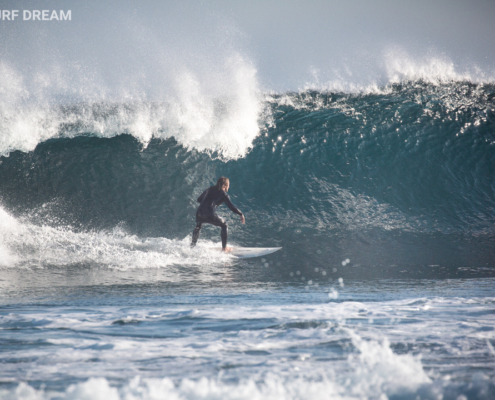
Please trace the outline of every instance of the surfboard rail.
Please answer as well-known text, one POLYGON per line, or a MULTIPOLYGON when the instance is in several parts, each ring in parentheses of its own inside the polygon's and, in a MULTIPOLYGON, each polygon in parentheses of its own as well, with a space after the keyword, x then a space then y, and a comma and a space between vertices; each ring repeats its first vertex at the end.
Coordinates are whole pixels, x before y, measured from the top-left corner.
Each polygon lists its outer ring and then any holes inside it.
MULTIPOLYGON (((226 253, 227 254, 239 258, 251 258, 258 257, 266 255, 271 254, 283 248, 281 247, 248 247, 230 246, 231 250, 226 253)), ((214 249, 221 251, 218 247, 214 249)))

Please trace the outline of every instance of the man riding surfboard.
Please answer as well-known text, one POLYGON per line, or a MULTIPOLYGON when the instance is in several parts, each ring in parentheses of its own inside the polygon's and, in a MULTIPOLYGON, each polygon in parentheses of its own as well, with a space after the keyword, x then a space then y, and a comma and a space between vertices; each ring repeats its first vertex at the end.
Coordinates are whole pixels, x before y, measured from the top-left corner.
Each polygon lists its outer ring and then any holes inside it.
POLYGON ((228 177, 220 177, 218 180, 216 185, 205 190, 197 200, 200 204, 197 210, 196 217, 196 227, 193 232, 191 246, 194 247, 199 237, 201 228, 203 223, 207 223, 221 227, 222 250, 227 252, 231 250, 227 245, 228 226, 224 219, 216 214, 216 208, 224 202, 235 214, 239 215, 242 223, 245 224, 245 217, 239 209, 233 205, 227 193, 230 185, 228 177))

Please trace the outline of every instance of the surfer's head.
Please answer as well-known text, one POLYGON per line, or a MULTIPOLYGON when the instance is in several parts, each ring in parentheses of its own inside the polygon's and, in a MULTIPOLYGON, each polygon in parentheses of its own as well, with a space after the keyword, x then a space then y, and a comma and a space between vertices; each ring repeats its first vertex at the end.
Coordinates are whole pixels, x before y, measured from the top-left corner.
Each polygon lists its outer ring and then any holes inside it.
POLYGON ((220 177, 217 181, 216 187, 221 190, 228 191, 230 183, 228 178, 224 177, 220 177))

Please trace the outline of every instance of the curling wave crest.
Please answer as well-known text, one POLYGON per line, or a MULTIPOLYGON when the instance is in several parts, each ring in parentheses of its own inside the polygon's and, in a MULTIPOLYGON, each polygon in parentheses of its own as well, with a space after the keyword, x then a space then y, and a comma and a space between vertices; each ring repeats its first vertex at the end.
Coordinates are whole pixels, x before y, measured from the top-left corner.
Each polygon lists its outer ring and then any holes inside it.
POLYGON ((15 150, 30 152, 40 143, 53 138, 89 135, 108 138, 125 133, 131 134, 145 145, 153 138, 162 139, 173 137, 186 148, 204 151, 225 159, 234 159, 244 156, 259 133, 258 121, 262 112, 262 108, 255 68, 238 54, 227 59, 217 72, 206 77, 198 76, 191 70, 186 69, 176 74, 168 91, 159 99, 149 100, 142 92, 124 94, 116 98, 102 94, 84 94, 70 101, 62 100, 65 92, 48 81, 45 88, 43 82, 37 84, 34 89, 26 84, 22 75, 4 63, 0 64, 0 147, 0 155, 6 155, 15 150))

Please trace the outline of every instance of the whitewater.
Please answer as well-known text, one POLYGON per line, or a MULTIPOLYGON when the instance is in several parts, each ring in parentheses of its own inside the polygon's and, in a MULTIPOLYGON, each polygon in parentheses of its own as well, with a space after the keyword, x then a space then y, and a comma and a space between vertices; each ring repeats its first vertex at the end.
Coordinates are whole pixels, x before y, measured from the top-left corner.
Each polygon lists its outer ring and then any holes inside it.
POLYGON ((404 55, 386 55, 381 71, 367 80, 344 77, 324 82, 310 82, 298 91, 278 92, 263 90, 254 66, 247 57, 236 54, 223 60, 218 70, 205 75, 188 69, 175 74, 164 96, 152 96, 132 91, 117 95, 89 90, 82 93, 51 75, 27 76, 6 63, 0 63, 0 399, 405 399, 486 400, 495 398, 495 180, 495 81, 489 73, 475 69, 461 71, 442 57, 416 61, 404 55), (198 195, 221 175, 230 177, 232 201, 247 215, 245 227, 226 209, 220 212, 229 224, 229 243, 242 246, 284 247, 280 252, 260 258, 243 261, 210 249, 221 244, 217 228, 205 228, 197 248, 189 248, 198 195))

